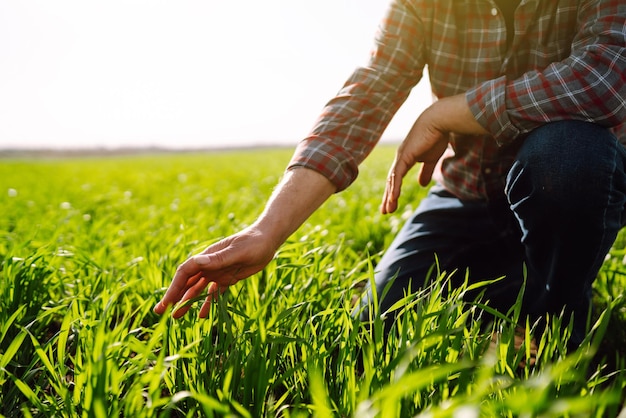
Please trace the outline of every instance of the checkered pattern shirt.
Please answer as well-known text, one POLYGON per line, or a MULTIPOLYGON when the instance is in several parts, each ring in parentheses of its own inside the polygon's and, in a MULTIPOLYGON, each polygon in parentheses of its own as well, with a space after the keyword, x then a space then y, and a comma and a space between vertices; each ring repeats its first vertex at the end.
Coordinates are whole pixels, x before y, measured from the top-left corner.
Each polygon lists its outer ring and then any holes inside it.
POLYGON ((329 178, 341 191, 350 185, 358 175, 358 166, 373 149, 392 117, 421 77, 427 65, 434 97, 440 98, 463 93, 476 119, 491 134, 469 139, 454 135, 434 177, 450 191, 465 200, 488 200, 502 195, 504 181, 517 149, 525 134, 547 122, 571 119, 588 121, 612 128, 620 140, 626 139, 626 4, 623 0, 522 0, 514 13, 515 35, 508 49, 505 20, 493 0, 393 0, 376 36, 375 45, 367 65, 356 69, 340 91, 325 107, 310 133, 297 147, 289 168, 301 166, 316 170, 329 178))

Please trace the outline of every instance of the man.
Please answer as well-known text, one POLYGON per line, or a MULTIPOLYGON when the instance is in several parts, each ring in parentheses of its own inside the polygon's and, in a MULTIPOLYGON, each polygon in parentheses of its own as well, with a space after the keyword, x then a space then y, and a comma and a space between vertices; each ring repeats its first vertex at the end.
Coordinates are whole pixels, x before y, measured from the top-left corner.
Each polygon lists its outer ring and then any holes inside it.
MULTIPOLYGON (((439 99, 419 116, 397 153, 387 181, 380 211, 390 213, 397 209, 403 177, 414 164, 422 163, 418 182, 426 187, 434 173, 436 184, 389 248, 376 269, 376 286, 379 292, 393 279, 389 293, 380 303, 382 313, 408 290, 421 286, 436 258, 443 270, 468 269, 470 280, 505 278, 488 288, 486 295, 493 305, 506 311, 513 303, 527 274, 523 313, 534 319, 551 312, 575 316, 574 344, 583 340, 592 283, 622 224, 626 199, 625 150, 619 141, 626 139, 626 2, 611 0, 394 0, 380 28, 369 64, 355 71, 334 99, 327 104, 309 136, 300 143, 283 178, 254 225, 215 244, 182 264, 155 311, 162 314, 168 305, 196 297, 208 286, 208 296, 199 312, 205 318, 214 294, 263 269, 283 242, 331 195, 344 189, 357 177, 357 168, 378 141, 385 127, 428 66, 433 95, 439 99)), ((173 314, 180 318, 189 308, 184 306, 173 314)))

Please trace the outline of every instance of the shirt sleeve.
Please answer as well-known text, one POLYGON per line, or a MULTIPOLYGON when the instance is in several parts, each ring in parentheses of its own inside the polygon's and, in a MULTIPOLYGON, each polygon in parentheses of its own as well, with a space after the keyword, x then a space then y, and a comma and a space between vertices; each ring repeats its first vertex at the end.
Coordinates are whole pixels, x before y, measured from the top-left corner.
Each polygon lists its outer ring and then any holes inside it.
POLYGON ((359 165, 373 149, 393 116, 422 76, 424 65, 422 35, 422 28, 415 12, 406 0, 395 0, 391 5, 377 32, 373 49, 367 65, 356 69, 335 97, 327 103, 308 136, 298 144, 288 168, 303 167, 315 170, 328 178, 340 191, 348 187, 357 177, 359 165))
POLYGON ((608 127, 617 127, 626 121, 626 5, 620 0, 589 0, 582 5, 579 14, 579 28, 574 38, 569 56, 542 69, 529 71, 511 82, 505 76, 480 84, 466 93, 466 98, 471 109, 478 122, 489 131, 501 145, 548 122, 571 119, 593 122, 608 127))

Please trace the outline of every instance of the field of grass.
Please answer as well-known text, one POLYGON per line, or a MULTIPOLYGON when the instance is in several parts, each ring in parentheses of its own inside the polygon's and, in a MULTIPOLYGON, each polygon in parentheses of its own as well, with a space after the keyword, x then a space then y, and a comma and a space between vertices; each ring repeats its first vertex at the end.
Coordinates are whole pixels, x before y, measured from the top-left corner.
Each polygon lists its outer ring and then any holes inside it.
POLYGON ((357 417, 606 417, 626 416, 623 409, 626 387, 626 303, 622 294, 626 283, 626 237, 620 235, 595 284, 595 311, 588 340, 576 351, 569 351, 563 342, 568 332, 558 317, 550 318, 547 333, 537 337, 539 348, 536 364, 517 367, 528 354, 526 347, 518 352, 513 348, 514 324, 504 319, 490 327, 483 323, 484 301, 463 300, 467 286, 444 292, 450 272, 441 272, 428 290, 405 298, 395 332, 384 341, 380 319, 368 328, 351 317, 351 301, 369 279, 378 257, 425 191, 415 184, 404 188, 403 207, 396 215, 383 217, 377 210, 394 149, 382 146, 364 163, 359 180, 347 191, 330 199, 280 250, 265 271, 235 286, 215 304, 207 320, 196 320, 197 306, 179 322, 152 312, 178 264, 213 241, 239 230, 254 220, 290 158, 291 150, 273 150, 71 159, 0 159, 0 414, 5 416, 62 417, 328 416, 357 417), (490 346, 493 327, 501 332, 499 341, 490 346))

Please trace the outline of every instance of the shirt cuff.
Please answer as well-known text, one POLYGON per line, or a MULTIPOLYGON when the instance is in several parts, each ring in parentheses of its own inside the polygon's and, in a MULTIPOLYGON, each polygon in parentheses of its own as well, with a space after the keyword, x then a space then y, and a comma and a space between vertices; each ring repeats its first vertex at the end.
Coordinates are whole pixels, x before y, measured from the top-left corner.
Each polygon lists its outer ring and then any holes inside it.
POLYGON ((520 135, 521 131, 514 126, 508 115, 506 108, 506 77, 504 76, 482 83, 466 92, 466 99, 471 111, 476 119, 485 129, 489 131, 500 147, 511 142, 520 135))
POLYGON ((299 143, 291 160, 287 168, 289 170, 298 167, 305 167, 316 171, 328 178, 336 187, 338 192, 344 190, 351 184, 352 184, 358 175, 358 164, 347 150, 339 146, 329 139, 315 136, 307 138, 299 143))

